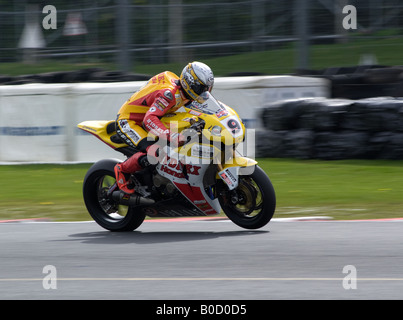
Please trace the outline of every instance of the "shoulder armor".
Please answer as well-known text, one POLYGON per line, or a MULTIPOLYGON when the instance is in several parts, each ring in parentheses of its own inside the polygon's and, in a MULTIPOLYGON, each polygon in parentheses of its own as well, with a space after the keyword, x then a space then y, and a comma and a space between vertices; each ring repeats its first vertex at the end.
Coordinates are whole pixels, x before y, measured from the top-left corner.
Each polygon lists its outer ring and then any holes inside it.
POLYGON ((169 90, 165 90, 163 94, 165 98, 166 98, 171 101, 173 100, 173 95, 171 91, 169 90))

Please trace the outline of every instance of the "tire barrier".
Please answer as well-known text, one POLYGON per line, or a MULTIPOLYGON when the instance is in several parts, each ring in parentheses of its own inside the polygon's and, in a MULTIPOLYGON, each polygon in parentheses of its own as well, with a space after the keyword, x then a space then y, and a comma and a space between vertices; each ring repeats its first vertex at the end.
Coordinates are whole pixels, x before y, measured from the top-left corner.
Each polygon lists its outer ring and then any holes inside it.
POLYGON ((360 99, 372 97, 387 96, 398 97, 403 95, 403 66, 362 65, 357 66, 345 67, 334 67, 321 70, 299 70, 296 74, 304 76, 310 76, 320 78, 324 78, 330 81, 331 85, 331 97, 334 98, 360 99))
POLYGON ((263 157, 339 160, 339 159, 403 159, 403 98, 383 97, 356 100, 342 99, 310 98, 281 101, 269 104, 261 109, 261 117, 264 129, 256 131, 256 157, 263 157))

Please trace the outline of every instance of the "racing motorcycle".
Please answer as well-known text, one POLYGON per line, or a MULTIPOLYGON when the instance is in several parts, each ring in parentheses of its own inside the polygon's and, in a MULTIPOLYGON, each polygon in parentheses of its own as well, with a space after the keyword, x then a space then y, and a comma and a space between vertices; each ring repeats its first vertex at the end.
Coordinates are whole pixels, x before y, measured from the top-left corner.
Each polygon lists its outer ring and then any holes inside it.
MULTIPOLYGON (((255 160, 241 156, 236 147, 245 140, 245 126, 236 111, 214 98, 210 93, 206 91, 204 103, 194 102, 162 117, 161 121, 168 127, 187 136, 187 143, 180 147, 169 146, 169 143, 161 144, 158 154, 148 157, 143 169, 131 175, 130 180, 134 187, 136 193, 129 195, 118 189, 113 168, 121 160, 115 159, 104 159, 93 164, 85 175, 83 186, 83 196, 86 207, 93 219, 102 227, 111 231, 132 231, 139 227, 147 217, 190 217, 219 215, 222 211, 234 224, 247 229, 257 229, 266 225, 274 215, 276 203, 275 191, 268 176, 257 164, 255 160)), ((122 141, 116 132, 116 122, 112 120, 86 121, 77 124, 80 129, 92 134, 115 150, 128 157, 139 151, 122 141)))

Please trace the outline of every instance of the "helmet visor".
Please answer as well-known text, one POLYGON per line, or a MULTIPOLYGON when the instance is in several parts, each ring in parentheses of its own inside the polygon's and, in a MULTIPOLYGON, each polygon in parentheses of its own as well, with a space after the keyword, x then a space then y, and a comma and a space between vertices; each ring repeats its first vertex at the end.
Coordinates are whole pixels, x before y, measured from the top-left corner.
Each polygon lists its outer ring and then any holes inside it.
POLYGON ((194 83, 193 83, 191 87, 194 92, 198 95, 200 95, 204 92, 208 91, 208 86, 205 85, 200 83, 197 81, 194 83))
POLYGON ((210 97, 210 93, 207 91, 202 92, 199 96, 198 94, 198 97, 196 99, 197 102, 201 104, 208 100, 210 97))

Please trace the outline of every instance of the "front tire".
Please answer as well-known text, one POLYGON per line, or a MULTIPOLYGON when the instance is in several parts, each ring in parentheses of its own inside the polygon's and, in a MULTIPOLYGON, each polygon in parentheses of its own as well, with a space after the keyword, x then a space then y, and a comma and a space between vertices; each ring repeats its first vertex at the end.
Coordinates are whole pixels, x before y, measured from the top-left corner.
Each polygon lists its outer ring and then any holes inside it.
POLYGON ((263 227, 270 221, 274 214, 276 205, 276 198, 273 186, 268 176, 257 164, 254 171, 250 176, 240 176, 240 181, 238 186, 232 193, 227 190, 221 193, 225 196, 220 196, 219 199, 220 204, 224 212, 230 220, 240 227, 247 229, 257 229, 263 227), (237 201, 231 199, 234 195, 237 199, 237 201))
POLYGON ((112 200, 107 194, 108 190, 116 181, 114 171, 114 167, 119 161, 117 160, 107 159, 96 162, 88 171, 84 179, 83 192, 84 201, 88 211, 92 218, 102 227, 111 231, 132 231, 138 228, 143 222, 146 216, 143 212, 138 210, 134 207, 129 207, 121 205, 116 201, 112 200))

